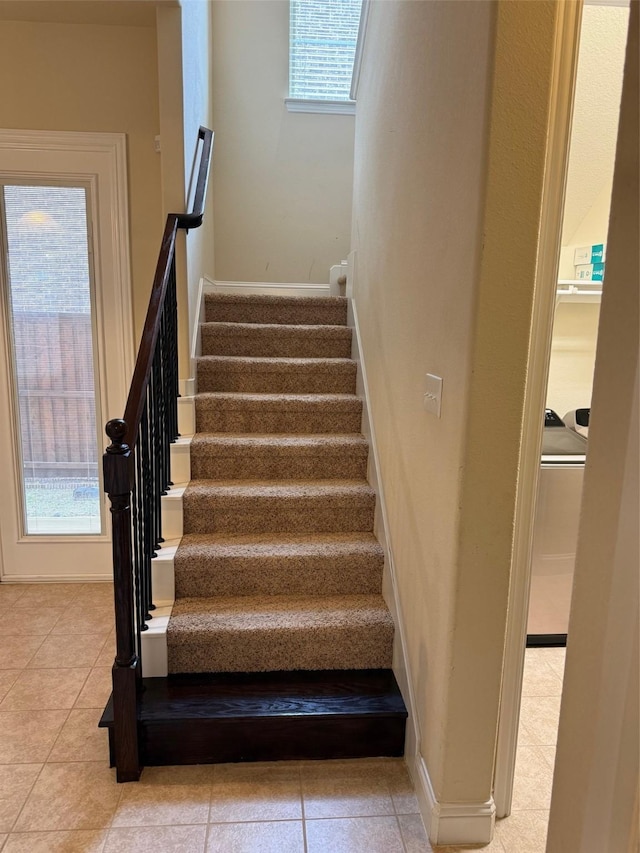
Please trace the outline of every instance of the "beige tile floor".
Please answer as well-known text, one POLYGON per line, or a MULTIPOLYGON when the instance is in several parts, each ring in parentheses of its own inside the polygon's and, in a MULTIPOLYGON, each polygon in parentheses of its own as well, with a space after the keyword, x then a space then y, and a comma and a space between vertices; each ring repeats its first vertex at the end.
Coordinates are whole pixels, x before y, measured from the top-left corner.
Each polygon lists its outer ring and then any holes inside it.
MULTIPOLYGON (((454 853, 461 848, 429 847, 409 778, 401 760, 386 759, 346 762, 296 762, 145 769, 140 782, 119 786, 108 766, 106 732, 96 725, 110 691, 110 668, 113 658, 112 593, 108 584, 0 586, 0 850, 4 853, 219 853, 454 853)), ((498 823, 493 843, 483 848, 488 853, 544 853, 564 650, 532 650, 527 653, 521 732, 512 817, 498 823)))

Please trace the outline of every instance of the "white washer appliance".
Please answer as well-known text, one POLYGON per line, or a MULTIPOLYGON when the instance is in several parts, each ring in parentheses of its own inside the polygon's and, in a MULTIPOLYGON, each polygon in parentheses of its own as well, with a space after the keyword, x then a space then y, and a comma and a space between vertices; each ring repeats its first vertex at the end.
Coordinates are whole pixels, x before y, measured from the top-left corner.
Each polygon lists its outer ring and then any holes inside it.
POLYGON ((546 409, 540 475, 535 518, 532 563, 532 577, 527 630, 529 645, 551 645, 566 642, 581 501, 583 477, 587 446, 587 439, 567 427, 554 411, 546 409))
POLYGON ((563 418, 565 425, 586 438, 588 438, 588 434, 590 414, 590 408, 579 408, 581 409, 572 410, 566 413, 563 418))

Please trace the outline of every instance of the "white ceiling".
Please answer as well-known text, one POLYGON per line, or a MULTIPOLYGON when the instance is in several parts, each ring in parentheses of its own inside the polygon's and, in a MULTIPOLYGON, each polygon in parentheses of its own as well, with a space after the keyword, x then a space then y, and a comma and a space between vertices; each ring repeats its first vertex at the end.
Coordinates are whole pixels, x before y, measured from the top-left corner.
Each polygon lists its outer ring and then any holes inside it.
POLYGON ((573 121, 562 241, 564 245, 571 245, 573 235, 612 179, 613 173, 629 9, 618 4, 584 5, 573 121))

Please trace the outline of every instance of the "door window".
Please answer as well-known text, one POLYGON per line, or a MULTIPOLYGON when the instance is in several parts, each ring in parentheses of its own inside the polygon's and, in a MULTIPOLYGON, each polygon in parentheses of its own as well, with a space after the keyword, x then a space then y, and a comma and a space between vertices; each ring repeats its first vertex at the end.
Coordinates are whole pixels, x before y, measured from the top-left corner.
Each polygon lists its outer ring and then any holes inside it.
POLYGON ((80 186, 2 185, 2 210, 12 367, 16 464, 19 469, 23 535, 55 535, 102 534, 104 525, 100 489, 97 423, 101 423, 96 365, 91 252, 89 238, 87 188, 80 186))

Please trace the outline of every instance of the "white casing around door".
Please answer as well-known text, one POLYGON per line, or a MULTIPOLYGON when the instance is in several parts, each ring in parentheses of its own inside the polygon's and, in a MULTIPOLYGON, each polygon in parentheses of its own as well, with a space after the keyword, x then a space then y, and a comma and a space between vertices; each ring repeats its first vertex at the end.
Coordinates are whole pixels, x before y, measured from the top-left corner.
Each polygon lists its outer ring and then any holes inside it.
MULTIPOLYGON (((0 130, 0 177, 7 183, 51 180, 63 184, 77 182, 90 188, 92 232, 91 237, 94 254, 97 370, 99 387, 96 409, 105 417, 113 417, 123 413, 134 364, 134 343, 130 269, 126 149, 125 134, 0 130)), ((4 473, 3 487, 0 491, 0 581, 9 582, 107 580, 113 577, 111 550, 110 519, 105 505, 105 523, 102 535, 57 535, 53 532, 43 535, 25 535, 22 517, 19 456, 16 446, 16 424, 11 352, 5 305, 0 306, 0 408, 5 414, 0 423, 0 464, 4 473)))

